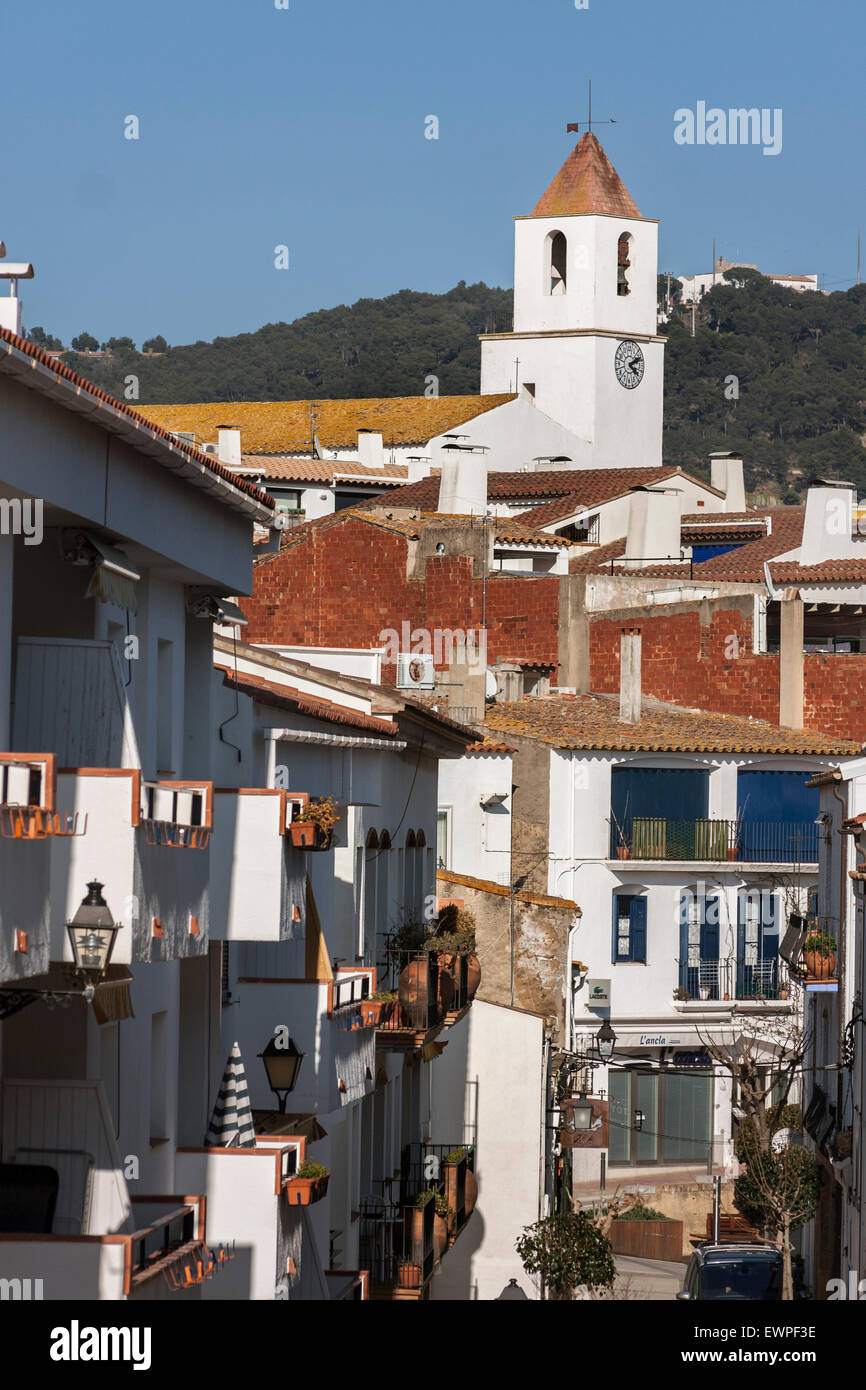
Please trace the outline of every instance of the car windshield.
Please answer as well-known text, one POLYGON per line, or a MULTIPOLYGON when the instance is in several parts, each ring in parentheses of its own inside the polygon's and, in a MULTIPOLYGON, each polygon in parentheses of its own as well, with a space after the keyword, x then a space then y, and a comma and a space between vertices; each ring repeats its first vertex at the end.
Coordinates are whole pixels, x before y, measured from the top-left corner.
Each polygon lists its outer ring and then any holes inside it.
POLYGON ((781 1260, 775 1259, 742 1258, 729 1260, 706 1262, 701 1273, 701 1299, 779 1300, 780 1296, 781 1274, 781 1260))

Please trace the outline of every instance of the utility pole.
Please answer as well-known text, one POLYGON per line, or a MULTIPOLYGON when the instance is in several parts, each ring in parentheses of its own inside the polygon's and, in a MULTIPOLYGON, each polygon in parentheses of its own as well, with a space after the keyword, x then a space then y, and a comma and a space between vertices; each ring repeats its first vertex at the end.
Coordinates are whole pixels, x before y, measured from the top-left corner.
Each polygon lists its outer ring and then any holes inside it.
POLYGON ((858 228, 857 245, 857 278, 856 282, 859 287, 861 281, 861 232, 858 228))

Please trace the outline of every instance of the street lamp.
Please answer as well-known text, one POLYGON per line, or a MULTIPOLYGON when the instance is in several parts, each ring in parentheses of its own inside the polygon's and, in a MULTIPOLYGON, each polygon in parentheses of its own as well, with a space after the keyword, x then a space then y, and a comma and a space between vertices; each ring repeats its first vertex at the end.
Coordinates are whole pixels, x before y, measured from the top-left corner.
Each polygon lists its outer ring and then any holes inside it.
POLYGON ((516 1278, 511 1278, 499 1296, 496 1301, 528 1300, 527 1296, 523 1290, 518 1284, 516 1278))
POLYGON ((289 1038, 288 1045, 282 1047, 277 1044, 275 1037, 271 1037, 263 1053, 259 1055, 263 1061, 270 1089, 277 1095, 280 1113, 285 1113, 288 1094, 294 1089, 301 1064, 305 1055, 298 1050, 293 1040, 289 1038))
POLYGON ((596 1036, 596 1040, 599 1056, 603 1062, 609 1061, 613 1053, 616 1040, 616 1035, 609 1022, 606 1018, 596 1036))
POLYGON ((109 908, 102 895, 103 884, 96 879, 88 883, 88 892, 67 927, 75 967, 84 979, 87 994, 103 977, 110 961, 119 924, 115 924, 109 908))
POLYGON ((593 1117, 593 1105, 588 1099, 585 1091, 581 1091, 572 1108, 573 1126, 574 1130, 587 1131, 592 1127, 593 1117))

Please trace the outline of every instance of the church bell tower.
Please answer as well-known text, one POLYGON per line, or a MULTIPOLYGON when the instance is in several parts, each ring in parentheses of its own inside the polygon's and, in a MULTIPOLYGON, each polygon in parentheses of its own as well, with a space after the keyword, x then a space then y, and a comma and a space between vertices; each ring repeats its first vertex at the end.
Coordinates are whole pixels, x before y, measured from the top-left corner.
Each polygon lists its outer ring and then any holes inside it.
POLYGON ((512 332, 482 335, 481 392, 485 394, 528 389, 538 408, 577 435, 587 447, 575 464, 591 467, 657 466, 661 464, 664 338, 657 333, 657 221, 643 217, 592 131, 584 134, 530 215, 515 218, 514 320, 512 332))

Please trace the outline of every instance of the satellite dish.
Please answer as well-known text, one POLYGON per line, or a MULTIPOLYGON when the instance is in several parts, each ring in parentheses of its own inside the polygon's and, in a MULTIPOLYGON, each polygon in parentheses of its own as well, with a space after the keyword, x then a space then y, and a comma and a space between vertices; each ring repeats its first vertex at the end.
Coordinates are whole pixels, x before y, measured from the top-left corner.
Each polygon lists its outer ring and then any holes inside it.
POLYGON ((489 667, 486 672, 485 683, 485 698, 490 699, 495 698, 497 687, 497 681, 494 673, 489 667))

